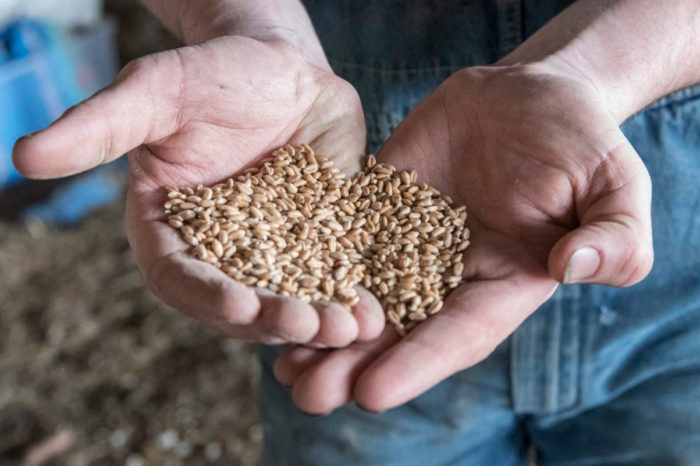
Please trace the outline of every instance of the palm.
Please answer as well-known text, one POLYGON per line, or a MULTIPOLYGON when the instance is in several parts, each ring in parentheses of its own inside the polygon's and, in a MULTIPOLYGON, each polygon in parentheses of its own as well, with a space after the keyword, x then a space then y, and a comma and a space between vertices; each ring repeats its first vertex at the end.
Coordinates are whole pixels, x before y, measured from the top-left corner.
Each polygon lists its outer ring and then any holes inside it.
POLYGON ((370 338, 381 330, 382 316, 376 300, 366 297, 351 313, 328 304, 314 303, 312 307, 300 301, 251 290, 229 279, 220 271, 189 256, 187 246, 163 220, 164 187, 215 183, 232 176, 284 144, 308 142, 319 152, 333 159, 338 167, 349 173, 358 170, 365 143, 365 129, 361 106, 354 88, 333 74, 311 64, 287 44, 280 42, 265 43, 236 36, 216 39, 197 46, 183 48, 146 57, 126 67, 111 87, 76 107, 38 136, 17 145, 16 155, 25 172, 42 176, 63 175, 84 169, 130 151, 130 181, 126 211, 127 233, 137 260, 150 286, 165 302, 186 313, 213 323, 232 336, 271 343, 295 340, 342 347, 357 338, 370 338))
POLYGON ((574 202, 576 186, 582 187, 599 165, 604 151, 601 135, 616 128, 592 92, 561 80, 495 74, 487 70, 470 69, 454 76, 402 123, 382 151, 384 159, 401 167, 417 169, 424 181, 451 195, 456 202, 467 206, 469 214, 468 225, 472 233, 472 245, 465 254, 465 278, 470 283, 516 276, 538 283, 537 292, 532 289, 533 301, 544 300, 556 284, 548 269, 548 256, 555 243, 567 233, 578 226, 577 207, 574 202))
POLYGON ((164 225, 158 212, 163 202, 163 185, 211 184, 231 176, 270 153, 273 149, 288 142, 309 142, 320 152, 335 160, 336 166, 350 173, 358 169, 365 142, 364 122, 358 98, 352 87, 329 72, 311 67, 285 47, 266 44, 243 38, 223 38, 198 48, 180 50, 178 125, 171 128, 166 137, 141 147, 131 157, 132 178, 126 215, 130 241, 155 292, 173 306, 199 317, 206 316, 231 336, 273 343, 285 341, 312 341, 333 346, 343 346, 359 336, 371 336, 381 315, 377 303, 365 300, 363 304, 373 323, 362 322, 365 317, 356 315, 357 323, 346 312, 323 305, 315 309, 298 301, 267 295, 252 296, 250 291, 235 287, 217 270, 183 257, 184 245, 174 232, 164 225), (228 313, 230 322, 219 322, 228 313))
POLYGON ((277 376, 286 383, 294 382, 295 401, 305 410, 325 412, 353 398, 370 409, 385 409, 409 400, 447 376, 482 360, 552 293, 563 276, 573 231, 593 219, 604 218, 625 187, 645 183, 646 172, 641 162, 620 151, 629 146, 595 92, 575 81, 519 70, 515 72, 493 68, 475 68, 457 73, 405 118, 380 152, 379 158, 404 169, 417 169, 420 179, 450 195, 457 203, 466 205, 472 245, 465 251, 465 284, 453 291, 443 310, 400 342, 390 335, 374 343, 357 345, 354 358, 341 350, 307 366, 295 365, 294 349, 281 357, 276 366, 277 376), (320 384, 332 372, 336 375, 341 371, 360 375, 343 385, 320 384))
POLYGON ((227 37, 208 42, 203 45, 167 52, 168 56, 148 58, 124 73, 143 80, 150 90, 164 85, 156 80, 162 78, 173 91, 166 96, 171 103, 154 102, 153 110, 162 114, 155 117, 163 126, 157 129, 164 137, 139 148, 132 157, 139 186, 159 188, 168 184, 178 185, 216 182, 233 174, 279 146, 293 140, 312 143, 319 151, 337 159, 336 163, 349 171, 356 169, 364 147, 365 130, 359 101, 352 87, 328 71, 313 67, 284 45, 263 43, 243 37, 227 37), (175 61, 176 66, 163 66, 158 61, 175 61))

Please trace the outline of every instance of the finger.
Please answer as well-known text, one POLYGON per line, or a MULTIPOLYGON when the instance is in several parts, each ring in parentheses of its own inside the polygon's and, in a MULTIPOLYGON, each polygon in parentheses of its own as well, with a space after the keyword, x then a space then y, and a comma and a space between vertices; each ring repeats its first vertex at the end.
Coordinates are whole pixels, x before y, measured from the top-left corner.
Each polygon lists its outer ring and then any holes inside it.
POLYGON ((273 373, 277 381, 284 386, 291 387, 294 383, 299 375, 326 356, 331 350, 310 348, 306 346, 297 345, 289 348, 282 353, 275 361, 273 368, 273 373))
POLYGON ((353 395, 357 403, 372 411, 383 411, 409 401, 453 374, 483 360, 530 314, 551 295, 556 285, 548 276, 518 275, 511 278, 469 283, 455 290, 448 299, 443 310, 422 324, 383 354, 363 371, 355 384, 353 395))
POLYGON ((328 347, 345 347, 356 339, 358 335, 358 322, 348 308, 337 303, 327 302, 316 302, 311 304, 317 312, 320 323, 317 335, 309 342, 310 346, 321 348, 328 347))
POLYGON ((319 318, 315 309, 299 300, 277 295, 266 290, 254 290, 230 278, 215 266, 196 259, 186 252, 188 246, 178 237, 177 232, 161 221, 149 221, 139 225, 138 234, 139 240, 132 243, 139 261, 143 263, 147 282, 154 293, 167 304, 192 317, 212 323, 221 322, 228 325, 219 326, 227 335, 242 339, 273 344, 280 342, 309 342, 319 331, 319 318))
POLYGON ((262 304, 252 289, 233 280, 218 269, 211 265, 195 259, 182 252, 175 252, 157 258, 146 274, 146 279, 153 293, 167 304, 192 317, 206 321, 221 321, 235 325, 245 325, 254 322, 259 316, 262 304))
POLYGON ((357 340, 362 341, 367 341, 375 339, 381 334, 385 324, 385 315, 380 303, 373 294, 364 288, 358 286, 356 288, 360 301, 352 308, 352 312, 357 322, 358 328, 357 340))
POLYGON ((230 324, 224 321, 209 321, 208 325, 223 335, 230 338, 238 340, 267 345, 280 345, 289 343, 282 338, 264 333, 261 329, 255 326, 243 326, 230 324))
POLYGON ((320 319, 318 313, 312 306, 297 299, 278 295, 270 291, 258 289, 256 293, 260 301, 260 312, 254 324, 260 331, 260 336, 273 337, 278 337, 287 342, 306 343, 312 340, 320 330, 320 319))
POLYGON ((233 325, 247 325, 255 322, 260 312, 260 302, 253 290, 233 280, 216 267, 194 258, 188 251, 189 247, 180 237, 179 233, 163 221, 161 207, 164 195, 156 191, 135 191, 132 184, 128 192, 125 219, 127 234, 138 265, 152 291, 166 303, 184 313, 201 320, 227 322, 233 325))
POLYGON ((313 304, 319 315, 320 323, 319 333, 308 345, 318 348, 331 347, 342 348, 356 340, 367 341, 378 337, 384 327, 385 317, 380 304, 374 295, 362 287, 356 287, 360 300, 349 312, 346 308, 336 303, 320 302, 313 304))
POLYGON ((220 320, 208 320, 210 325, 227 336, 235 339, 272 345, 278 345, 288 343, 307 343, 317 334, 319 327, 319 320, 315 310, 307 304, 293 298, 277 295, 267 290, 257 289, 256 294, 260 302, 258 317, 254 322, 246 325, 220 320))
POLYGON ((653 262, 653 251, 651 221, 651 182, 647 171, 631 144, 618 132, 619 141, 594 173, 587 191, 581 194, 577 206, 581 220, 581 225, 558 241, 550 252, 548 265, 551 275, 559 281, 566 283, 584 282, 604 284, 614 286, 630 286, 642 280, 650 272, 653 262))
MULTIPOLYGON (((373 339, 380 335, 384 325, 384 316, 381 308, 372 294, 362 288, 359 292, 361 297, 360 302, 349 312, 346 308, 334 303, 323 303, 319 302, 312 305, 319 315, 319 330, 315 337, 305 345, 315 348, 344 347, 357 339, 359 330, 364 327, 364 335, 369 339, 373 339)), ((269 331, 270 325, 232 325, 223 321, 214 326, 229 337, 268 344, 277 344, 286 343, 291 341, 269 331)), ((316 350, 311 348, 305 348, 297 350, 305 353, 307 349, 311 354, 315 354, 316 350)), ((293 298, 285 298, 289 301, 293 298)))
POLYGON ((55 122, 45 129, 17 141, 13 151, 13 159, 16 167, 24 175, 30 178, 54 178, 78 173, 115 159, 142 144, 160 139, 174 132, 178 126, 181 85, 183 72, 177 51, 168 51, 137 60, 127 65, 110 86, 69 110, 55 122))
MULTIPOLYGON (((364 368, 397 340, 398 336, 394 330, 387 328, 381 337, 370 342, 355 343, 346 348, 330 351, 325 356, 313 361, 307 369, 293 380, 292 396, 295 404, 301 411, 312 414, 326 414, 351 401, 355 381, 364 368)), ((282 372, 291 370, 280 367, 278 371, 282 372)), ((298 373, 300 367, 293 370, 298 373)))

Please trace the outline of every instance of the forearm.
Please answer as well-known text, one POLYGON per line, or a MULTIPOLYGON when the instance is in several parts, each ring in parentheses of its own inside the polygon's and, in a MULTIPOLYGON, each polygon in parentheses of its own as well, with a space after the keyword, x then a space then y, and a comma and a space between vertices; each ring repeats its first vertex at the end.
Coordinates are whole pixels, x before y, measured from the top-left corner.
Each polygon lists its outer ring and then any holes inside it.
POLYGON ((144 5, 171 31, 187 44, 198 44, 214 38, 226 35, 240 35, 264 41, 285 41, 296 48, 315 64, 327 68, 328 64, 311 22, 300 0, 204 0, 200 1, 182 0, 141 0, 144 5))
POLYGON ((700 3, 696 0, 677 0, 666 2, 655 0, 580 0, 559 15, 499 63, 503 64, 538 63, 564 70, 595 85, 606 101, 613 116, 620 122, 661 96, 700 81, 700 3))

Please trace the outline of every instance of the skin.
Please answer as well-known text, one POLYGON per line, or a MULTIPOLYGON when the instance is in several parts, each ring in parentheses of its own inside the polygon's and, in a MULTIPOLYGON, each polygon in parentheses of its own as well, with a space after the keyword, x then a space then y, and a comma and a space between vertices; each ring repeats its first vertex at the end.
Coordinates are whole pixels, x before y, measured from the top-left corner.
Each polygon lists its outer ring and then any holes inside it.
POLYGON ((276 363, 275 374, 282 383, 293 386, 294 400, 303 411, 323 414, 353 399, 368 410, 381 411, 410 400, 453 373, 476 364, 490 354, 529 315, 550 297, 564 277, 568 259, 578 247, 592 246, 603 255, 595 279, 620 286, 632 285, 644 277, 651 267, 650 182, 646 169, 607 111, 595 90, 571 79, 534 67, 490 67, 466 69, 454 75, 405 119, 381 151, 379 158, 403 168, 417 168, 420 180, 437 187, 468 208, 472 243, 465 253, 465 283, 449 296, 442 311, 398 342, 389 329, 383 339, 337 351, 307 365, 296 362, 298 349, 289 349, 276 363), (629 237, 640 241, 629 249, 618 247, 629 237))
POLYGON ((153 292, 168 304, 182 312, 217 327, 231 337, 272 344, 291 342, 340 347, 359 339, 364 340, 376 337, 383 327, 383 313, 374 296, 364 292, 362 301, 350 312, 334 303, 306 303, 260 290, 252 290, 230 279, 222 272, 191 257, 179 234, 164 222, 165 185, 212 184, 236 174, 287 142, 310 142, 318 152, 331 157, 338 167, 349 173, 357 171, 365 143, 365 128, 360 102, 354 89, 326 68, 313 64, 286 41, 262 41, 240 36, 226 36, 195 45, 145 57, 126 66, 111 86, 75 107, 43 131, 17 141, 14 152, 14 163, 24 175, 35 178, 51 178, 79 172, 110 161, 129 151, 130 178, 125 217, 128 237, 143 275, 153 292))
POLYGON ((184 312, 214 324, 236 337, 271 343, 291 340, 309 344, 288 349, 273 368, 280 383, 291 387, 295 404, 303 411, 323 415, 351 401, 377 412, 405 403, 446 378, 481 361, 564 282, 586 282, 628 287, 645 277, 652 265, 649 174, 618 126, 626 118, 660 96, 700 80, 700 11, 695 0, 679 0, 660 6, 657 0, 580 0, 495 66, 464 69, 453 76, 409 114, 384 146, 379 157, 401 168, 418 170, 421 180, 433 185, 468 207, 472 244, 465 254, 465 284, 450 295, 443 310, 401 341, 390 328, 373 340, 383 327, 377 301, 363 291, 362 305, 353 311, 354 323, 323 317, 337 314, 243 287, 184 254, 185 246, 160 219, 163 184, 213 183, 253 163, 271 149, 286 142, 310 142, 349 172, 355 171, 365 136, 360 104, 352 88, 331 73, 300 2, 230 0, 199 2, 147 0, 146 4, 174 31, 194 46, 148 57, 125 68, 113 86, 72 110, 46 130, 16 143, 14 161, 23 174, 39 178, 62 176, 81 171, 130 151, 131 179, 127 204, 127 233, 148 283, 163 300, 184 312), (359 340, 340 350, 317 350, 309 345, 342 346, 359 340))
POLYGON ((694 1, 678 1, 660 8, 658 3, 642 0, 608 2, 591 0, 574 4, 495 66, 465 69, 455 74, 407 116, 383 147, 378 157, 401 168, 418 169, 421 180, 437 187, 468 207, 472 243, 465 255, 465 285, 451 293, 442 311, 400 341, 389 328, 378 341, 357 343, 340 350, 323 353, 293 346, 280 356, 273 369, 278 380, 291 388, 298 409, 315 414, 326 414, 352 400, 369 411, 379 412, 406 403, 451 375, 481 362, 552 294, 559 282, 583 282, 630 287, 648 275, 653 259, 650 212, 651 184, 645 166, 618 127, 625 119, 660 96, 700 80, 700 9, 694 1))

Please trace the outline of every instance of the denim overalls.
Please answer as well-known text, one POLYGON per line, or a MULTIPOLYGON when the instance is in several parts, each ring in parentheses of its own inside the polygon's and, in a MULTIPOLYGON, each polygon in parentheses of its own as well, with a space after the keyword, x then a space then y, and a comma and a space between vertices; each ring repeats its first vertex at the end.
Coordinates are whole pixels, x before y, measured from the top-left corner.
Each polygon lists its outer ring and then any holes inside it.
MULTIPOLYGON (((376 416, 349 405, 324 418, 309 418, 295 411, 288 393, 273 380, 271 366, 276 350, 264 349, 261 412, 266 438, 265 465, 477 465, 498 466, 527 464, 528 452, 536 451, 537 464, 580 465, 700 465, 700 85, 667 96, 627 121, 622 128, 645 162, 653 180, 654 269, 644 282, 627 290, 587 285, 563 286, 483 363, 457 374, 410 403, 376 416)), ((572 2, 559 0, 308 0, 304 1, 335 71, 358 89, 367 116, 369 149, 375 152, 408 111, 454 72, 465 66, 494 63, 572 2)))

